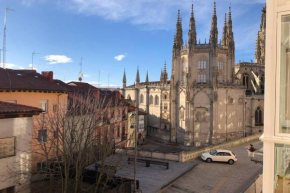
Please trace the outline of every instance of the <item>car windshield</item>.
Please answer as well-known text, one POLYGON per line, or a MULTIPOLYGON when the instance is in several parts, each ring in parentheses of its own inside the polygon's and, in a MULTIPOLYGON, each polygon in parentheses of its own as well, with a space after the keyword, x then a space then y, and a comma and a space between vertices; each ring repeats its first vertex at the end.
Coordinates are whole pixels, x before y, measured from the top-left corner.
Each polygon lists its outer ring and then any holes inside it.
POLYGON ((209 153, 212 155, 214 155, 218 152, 216 150, 212 152, 209 153))

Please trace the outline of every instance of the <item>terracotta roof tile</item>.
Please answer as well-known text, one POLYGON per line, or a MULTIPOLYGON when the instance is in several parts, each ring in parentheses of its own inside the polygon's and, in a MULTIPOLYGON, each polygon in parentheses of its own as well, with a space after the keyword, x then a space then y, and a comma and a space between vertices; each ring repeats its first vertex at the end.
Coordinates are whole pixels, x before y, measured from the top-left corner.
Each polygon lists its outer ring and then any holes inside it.
POLYGON ((42 111, 42 109, 34 107, 23 105, 12 103, 0 101, 0 114, 5 114, 22 113, 41 113, 42 111))
POLYGON ((38 73, 34 70, 20 70, 6 69, 0 68, 0 90, 31 90, 52 91, 56 91, 65 92, 68 90, 63 86, 50 81, 44 76, 38 73))

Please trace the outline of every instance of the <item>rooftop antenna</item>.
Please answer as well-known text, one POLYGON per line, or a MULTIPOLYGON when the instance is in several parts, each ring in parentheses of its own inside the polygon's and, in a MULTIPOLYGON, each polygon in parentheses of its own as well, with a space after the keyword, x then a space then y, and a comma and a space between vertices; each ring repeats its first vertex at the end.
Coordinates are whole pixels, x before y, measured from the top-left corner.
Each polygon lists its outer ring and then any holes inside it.
POLYGON ((3 54, 3 68, 6 68, 6 64, 5 66, 6 60, 6 29, 7 13, 10 11, 15 11, 12 9, 8 6, 9 7, 5 8, 4 24, 4 28, 3 39, 3 50, 2 48, 3 54))
POLYGON ((41 53, 36 53, 35 51, 33 52, 32 53, 32 61, 31 65, 32 71, 34 67, 34 62, 33 64, 34 60, 34 55, 39 54, 41 53))
POLYGON ((80 65, 80 69, 79 78, 80 83, 82 80, 83 75, 82 70, 82 63, 83 57, 81 57, 81 61, 79 65, 80 65))

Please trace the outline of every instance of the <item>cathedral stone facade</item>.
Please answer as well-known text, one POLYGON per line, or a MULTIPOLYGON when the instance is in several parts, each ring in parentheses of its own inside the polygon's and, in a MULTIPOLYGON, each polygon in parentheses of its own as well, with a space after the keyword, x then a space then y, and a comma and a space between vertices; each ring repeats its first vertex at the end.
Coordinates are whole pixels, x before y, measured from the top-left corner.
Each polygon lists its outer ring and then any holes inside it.
MULTIPOLYGON (((126 84, 126 74, 124 73, 122 94, 127 98, 137 102, 137 106, 148 113, 148 134, 155 137, 172 142, 182 144, 186 146, 202 146, 221 143, 246 136, 263 130, 263 109, 264 69, 264 41, 265 37, 264 24, 262 24, 258 36, 256 51, 256 63, 250 62, 241 62, 235 65, 235 45, 232 20, 231 15, 231 8, 229 8, 229 14, 225 14, 224 25, 222 32, 222 40, 218 41, 218 34, 216 10, 216 6, 214 2, 214 10, 211 23, 211 28, 209 42, 201 43, 197 41, 197 37, 193 5, 190 18, 188 37, 188 43, 184 43, 183 38, 183 34, 182 23, 179 10, 177 20, 173 46, 171 76, 169 81, 167 69, 165 64, 160 76, 160 81, 150 82, 147 73, 145 82, 140 83, 139 68, 137 72, 135 84, 127 87, 126 84)), ((262 22, 265 14, 263 11, 262 22)))

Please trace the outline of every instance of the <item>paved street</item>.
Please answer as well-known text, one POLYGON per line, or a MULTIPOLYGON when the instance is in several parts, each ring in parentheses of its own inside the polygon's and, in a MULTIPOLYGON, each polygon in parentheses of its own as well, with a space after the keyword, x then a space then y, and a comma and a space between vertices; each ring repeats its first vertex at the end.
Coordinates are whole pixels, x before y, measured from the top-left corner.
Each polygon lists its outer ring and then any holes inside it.
MULTIPOLYGON (((163 186, 174 180, 180 175, 191 168, 195 165, 196 165, 196 162, 188 162, 184 163, 171 161, 167 161, 169 162, 169 170, 168 168, 167 170, 165 166, 155 165, 151 164, 150 167, 145 167, 145 163, 137 163, 137 178, 140 182, 140 187, 142 191, 142 193, 154 193, 159 191, 162 187, 163 186)), ((127 163, 127 159, 124 159, 122 168, 118 171, 116 175, 127 178, 133 179, 134 177, 134 164, 132 163, 128 165, 127 163)))
MULTIPOLYGON (((222 193, 238 193, 242 191, 262 170, 262 165, 251 162, 248 157, 246 149, 249 143, 230 149, 238 156, 238 161, 234 165, 230 165, 226 163, 206 163, 200 160, 198 166, 197 166, 185 175, 179 179, 169 188, 164 192, 169 193, 222 193)), ((257 150, 256 152, 255 159, 262 160, 262 153, 258 153, 262 150, 262 142, 257 141, 252 143, 257 150)))

